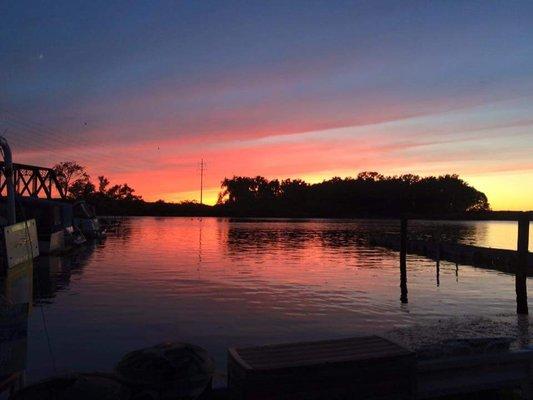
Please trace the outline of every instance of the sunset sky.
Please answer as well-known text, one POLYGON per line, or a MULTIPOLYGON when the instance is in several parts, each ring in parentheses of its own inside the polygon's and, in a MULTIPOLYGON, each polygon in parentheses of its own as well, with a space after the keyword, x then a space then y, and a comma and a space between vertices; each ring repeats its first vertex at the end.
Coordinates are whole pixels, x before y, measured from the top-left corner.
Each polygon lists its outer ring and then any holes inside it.
POLYGON ((414 173, 422 175, 456 173, 487 195, 493 209, 533 210, 533 1, 170 1, 166 2, 52 1, 1 1, 0 6, 0 129, 13 146, 15 161, 48 166, 62 160, 76 160, 86 166, 93 177, 104 173, 114 183, 129 183, 146 199, 175 201, 199 198, 199 160, 207 162, 205 181, 207 203, 215 203, 221 180, 234 175, 262 175, 268 178, 298 177, 315 182, 334 176, 354 176, 362 169, 389 174, 414 173))

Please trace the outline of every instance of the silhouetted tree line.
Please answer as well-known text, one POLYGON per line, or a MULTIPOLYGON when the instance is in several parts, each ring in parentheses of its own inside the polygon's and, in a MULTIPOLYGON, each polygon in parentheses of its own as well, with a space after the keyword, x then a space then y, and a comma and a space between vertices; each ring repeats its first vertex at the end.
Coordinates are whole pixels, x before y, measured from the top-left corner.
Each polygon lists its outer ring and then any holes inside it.
POLYGON ((214 215, 213 207, 202 205, 192 201, 186 201, 178 203, 168 203, 161 200, 154 202, 144 201, 141 196, 135 194, 135 190, 126 183, 111 185, 109 179, 104 176, 98 176, 95 184, 83 166, 73 161, 67 161, 56 164, 53 168, 60 184, 69 201, 76 201, 83 200, 95 207, 96 213, 100 215, 138 215, 171 216, 183 215, 183 216, 214 215))
POLYGON ((235 216, 321 217, 334 217, 397 216, 404 214, 446 215, 490 210, 487 198, 483 193, 470 186, 456 175, 446 175, 434 177, 422 177, 410 174, 397 176, 385 176, 375 172, 362 172, 355 178, 342 178, 336 177, 313 185, 299 179, 269 180, 259 176, 253 178, 237 176, 230 179, 224 179, 218 201, 219 211, 223 214, 235 216))
POLYGON ((487 216, 490 209, 486 195, 470 186, 456 175, 421 177, 417 175, 384 176, 376 172, 360 172, 356 178, 333 178, 313 185, 299 179, 269 180, 261 176, 253 177, 236 176, 222 181, 218 202, 215 206, 202 205, 192 201, 173 203, 162 201, 146 202, 126 183, 112 185, 105 176, 99 176, 95 185, 84 167, 73 161, 58 163, 54 168, 60 184, 70 201, 84 200, 93 205, 99 215, 213 216, 282 217, 393 217, 405 214, 444 216, 462 215, 468 213, 487 216))

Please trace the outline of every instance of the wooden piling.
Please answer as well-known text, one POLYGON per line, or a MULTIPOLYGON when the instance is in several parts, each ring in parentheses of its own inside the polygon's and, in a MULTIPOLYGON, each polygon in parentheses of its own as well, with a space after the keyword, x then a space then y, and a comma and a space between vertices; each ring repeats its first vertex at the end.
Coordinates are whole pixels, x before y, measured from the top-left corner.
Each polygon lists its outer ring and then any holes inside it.
POLYGON ((528 314, 527 283, 528 252, 529 240, 529 223, 530 219, 528 214, 524 213, 519 217, 518 224, 517 257, 515 276, 516 302, 517 302, 517 314, 528 314))
POLYGON ((407 264, 406 260, 407 250, 407 221, 406 217, 401 219, 400 246, 400 278, 401 298, 400 296, 401 303, 408 303, 407 275, 407 269, 406 271, 407 264))
POLYGON ((440 285, 440 266, 441 250, 441 246, 440 239, 439 237, 439 241, 437 244, 436 264, 436 282, 438 288, 440 285))

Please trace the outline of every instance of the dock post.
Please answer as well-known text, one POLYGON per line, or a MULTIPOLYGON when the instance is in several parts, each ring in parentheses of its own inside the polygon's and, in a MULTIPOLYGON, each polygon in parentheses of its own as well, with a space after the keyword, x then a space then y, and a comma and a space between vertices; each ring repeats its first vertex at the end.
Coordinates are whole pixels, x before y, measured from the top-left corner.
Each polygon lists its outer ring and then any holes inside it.
POLYGON ((402 217, 401 221, 400 244, 400 278, 401 298, 400 296, 401 303, 408 303, 407 275, 407 269, 406 271, 407 264, 406 260, 407 248, 407 219, 402 217))
POLYGON ((436 265, 436 282, 438 288, 440 285, 440 268, 441 250, 441 246, 440 237, 439 240, 437 244, 436 265))
POLYGON ((528 314, 527 283, 528 256, 529 236, 529 215, 523 212, 518 221, 517 261, 515 275, 516 303, 517 301, 517 314, 528 314))

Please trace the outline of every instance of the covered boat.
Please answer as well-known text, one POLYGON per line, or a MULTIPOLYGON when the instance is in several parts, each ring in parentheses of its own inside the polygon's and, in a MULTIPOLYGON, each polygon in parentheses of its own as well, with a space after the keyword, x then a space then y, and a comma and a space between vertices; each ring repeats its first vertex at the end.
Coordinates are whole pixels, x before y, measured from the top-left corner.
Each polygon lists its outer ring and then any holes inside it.
POLYGON ((17 197, 18 213, 26 216, 26 218, 35 219, 37 226, 37 232, 40 252, 45 254, 65 252, 86 242, 84 235, 74 224, 74 212, 73 205, 69 203, 30 197, 17 197))
POLYGON ((105 234, 103 229, 100 224, 95 212, 94 207, 84 201, 79 201, 73 204, 74 221, 74 225, 81 231, 86 238, 91 239, 97 239, 102 238, 105 234))

